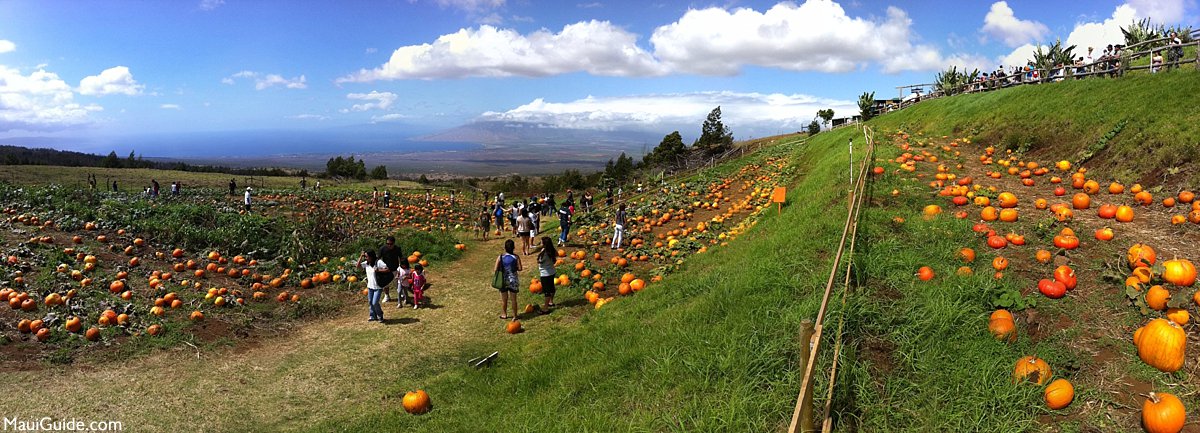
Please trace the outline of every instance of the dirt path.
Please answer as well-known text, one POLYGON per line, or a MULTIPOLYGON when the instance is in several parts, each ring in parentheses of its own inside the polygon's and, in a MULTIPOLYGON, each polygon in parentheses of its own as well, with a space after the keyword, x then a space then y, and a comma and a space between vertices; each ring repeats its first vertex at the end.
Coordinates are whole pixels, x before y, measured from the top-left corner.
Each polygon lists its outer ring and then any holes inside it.
POLYGON ((345 412, 352 406, 398 406, 398 399, 385 403, 397 389, 420 387, 405 380, 427 374, 442 367, 428 362, 451 362, 445 357, 457 354, 462 347, 505 337, 498 315, 498 297, 488 285, 490 276, 478 270, 489 268, 502 241, 494 239, 485 243, 476 243, 459 261, 429 270, 434 308, 415 310, 384 305, 388 324, 366 322, 366 305, 351 308, 332 319, 314 321, 281 338, 265 339, 233 348, 200 352, 185 346, 132 360, 113 359, 110 365, 75 365, 58 372, 47 370, 7 373, 0 378, 0 394, 8 396, 4 415, 25 419, 44 417, 123 421, 127 431, 208 431, 241 430, 267 425, 279 428, 295 428, 345 412))

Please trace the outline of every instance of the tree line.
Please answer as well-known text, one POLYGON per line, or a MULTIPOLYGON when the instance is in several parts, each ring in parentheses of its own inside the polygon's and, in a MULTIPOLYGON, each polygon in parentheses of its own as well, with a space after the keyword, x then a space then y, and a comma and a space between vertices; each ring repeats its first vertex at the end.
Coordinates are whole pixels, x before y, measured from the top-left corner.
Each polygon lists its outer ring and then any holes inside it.
POLYGON ((46 165, 78 167, 125 168, 141 168, 208 173, 220 173, 251 176, 286 176, 295 175, 308 176, 307 170, 292 170, 280 168, 234 168, 225 166, 189 164, 184 162, 154 161, 146 160, 132 151, 127 157, 122 158, 113 151, 106 156, 70 151, 42 148, 31 148, 9 145, 0 145, 0 165, 46 165))

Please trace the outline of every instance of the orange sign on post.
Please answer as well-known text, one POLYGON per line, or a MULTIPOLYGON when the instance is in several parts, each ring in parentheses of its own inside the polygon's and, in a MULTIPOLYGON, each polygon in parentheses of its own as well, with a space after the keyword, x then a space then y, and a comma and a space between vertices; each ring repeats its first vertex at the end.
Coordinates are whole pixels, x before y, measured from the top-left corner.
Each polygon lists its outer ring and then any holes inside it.
POLYGON ((786 201, 786 187, 776 187, 772 194, 772 202, 777 203, 777 213, 781 213, 781 209, 782 203, 786 201))

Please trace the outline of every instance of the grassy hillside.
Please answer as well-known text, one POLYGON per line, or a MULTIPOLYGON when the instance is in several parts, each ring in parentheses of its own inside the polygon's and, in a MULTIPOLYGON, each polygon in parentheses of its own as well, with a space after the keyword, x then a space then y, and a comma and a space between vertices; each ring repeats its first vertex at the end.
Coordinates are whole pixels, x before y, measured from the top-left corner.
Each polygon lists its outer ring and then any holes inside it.
POLYGON ((923 102, 902 111, 881 116, 874 121, 880 131, 899 129, 968 138, 1016 151, 1025 151, 1029 157, 1047 160, 1067 159, 1076 162, 1087 161, 1105 175, 1126 183, 1140 182, 1144 184, 1195 184, 1200 178, 1200 110, 1195 109, 1195 96, 1200 93, 1200 73, 1188 65, 1177 70, 1156 74, 1136 73, 1117 79, 1093 79, 1024 86, 980 94, 963 95, 923 102), (1160 167, 1152 172, 1144 167, 1160 167))
MULTIPOLYGON (((682 270, 630 301, 616 303, 584 316, 578 325, 539 341, 512 340, 464 351, 475 354, 499 349, 502 360, 486 371, 453 366, 421 383, 395 383, 393 398, 420 387, 434 397, 435 413, 416 418, 394 409, 350 414, 313 427, 317 429, 427 428, 440 431, 777 431, 786 425, 799 387, 796 334, 801 320, 813 317, 841 222, 839 210, 845 200, 846 140, 860 133, 848 128, 818 135, 803 146, 784 144, 767 151, 790 153, 800 174, 790 182, 789 203, 781 215, 770 215, 739 241, 689 261, 682 270)), ((838 431, 1031 431, 1095 427, 1121 431, 1135 424, 1129 412, 1107 413, 1104 407, 1131 407, 1084 369, 1108 364, 1075 347, 1081 338, 1120 357, 1117 373, 1163 387, 1168 380, 1137 363, 1129 345, 1119 339, 1095 337, 1082 325, 1042 323, 1041 334, 1010 345, 999 344, 983 326, 1000 298, 1019 299, 1020 309, 1036 306, 1042 318, 1077 317, 1088 309, 1120 307, 1113 301, 1039 304, 1027 275, 998 280, 982 270, 993 256, 986 251, 975 275, 954 276, 955 254, 961 246, 978 244, 969 219, 944 218, 923 222, 919 210, 933 199, 924 185, 900 174, 876 178, 861 228, 855 280, 858 287, 844 311, 835 306, 831 318, 845 317, 847 344, 833 407, 838 431), (1055 419, 1041 402, 1041 388, 1010 383, 1014 359, 1034 353, 1055 366, 1057 375, 1078 381, 1077 398, 1093 409, 1055 419), (929 284, 917 281, 912 274, 921 265, 934 265, 941 276, 929 284)), ((879 131, 903 130, 971 137, 976 141, 1000 144, 1044 161, 1062 158, 1085 162, 1097 172, 1135 179, 1138 167, 1196 163, 1197 112, 1189 108, 1188 95, 1200 90, 1193 70, 1166 74, 1032 86, 927 102, 873 121, 879 131)), ((901 154, 899 148, 884 146, 878 156, 880 164, 901 154)), ((824 378, 817 378, 817 408, 823 407, 824 378)), ((1130 326, 1140 319, 1125 315, 1112 326, 1130 326)), ((1169 180, 1185 183, 1192 174, 1184 169, 1169 180)), ((831 361, 826 351, 820 369, 826 372, 831 361)))

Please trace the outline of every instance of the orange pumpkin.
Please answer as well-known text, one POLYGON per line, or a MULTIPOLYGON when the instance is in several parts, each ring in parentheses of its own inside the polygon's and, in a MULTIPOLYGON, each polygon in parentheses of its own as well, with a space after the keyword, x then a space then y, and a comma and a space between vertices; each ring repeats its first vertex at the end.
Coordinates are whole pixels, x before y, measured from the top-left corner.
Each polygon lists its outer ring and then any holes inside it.
POLYGON ((1118 206, 1115 218, 1118 222, 1132 222, 1134 218, 1134 213, 1132 207, 1125 205, 1118 206))
POLYGON ((1134 342, 1138 350, 1139 357, 1149 365, 1167 373, 1178 371, 1184 364, 1187 337, 1185 331, 1178 325, 1166 319, 1155 318, 1134 333, 1134 342))
POLYGON ((507 323, 505 327, 505 331, 510 334, 516 334, 522 332, 523 330, 521 322, 518 320, 514 320, 507 323))
POLYGON ((1074 393, 1074 389, 1072 384, 1068 380, 1060 378, 1050 383, 1044 391, 1044 399, 1048 407, 1053 410, 1059 410, 1065 408, 1073 401, 1074 393))
POLYGON ((1148 433, 1177 433, 1183 429, 1186 419, 1186 411, 1182 402, 1175 396, 1169 393, 1159 393, 1151 392, 1143 405, 1142 412, 1142 424, 1148 433))
POLYGON ((1168 302, 1170 298, 1170 292, 1159 285, 1155 285, 1148 289, 1145 295, 1145 300, 1148 307, 1152 309, 1161 311, 1166 310, 1168 302))
POLYGON ((1085 193, 1078 193, 1073 196, 1072 204, 1075 209, 1085 209, 1089 208, 1090 204, 1090 196, 1085 193))
POLYGON ((1128 263, 1130 267, 1149 267, 1154 265, 1156 261, 1156 254, 1153 248, 1145 244, 1137 243, 1130 247, 1127 254, 1128 263))
POLYGON ((1178 286, 1190 286, 1194 284, 1196 279, 1196 270, 1193 264, 1189 261, 1185 259, 1174 259, 1163 262, 1164 269, 1162 277, 1165 281, 1178 286))
POLYGON ((1041 385, 1048 381, 1051 376, 1051 370, 1049 365, 1043 360, 1035 356, 1025 356, 1017 361, 1014 368, 1013 377, 1014 383, 1019 382, 1028 381, 1041 385))
POLYGON ((1007 310, 1002 309, 994 311, 989 319, 988 329, 997 340, 1010 342, 1015 341, 1017 336, 1015 322, 1011 314, 1007 310))
POLYGON ((974 262, 976 255, 974 250, 970 248, 961 248, 957 256, 962 260, 967 263, 974 262))
POLYGON ((407 413, 419 415, 428 412, 431 407, 431 402, 427 393, 421 389, 414 392, 407 392, 402 399, 402 406, 407 413))

